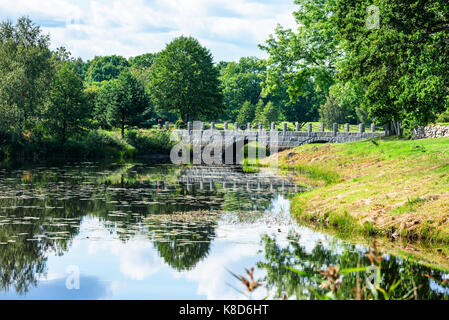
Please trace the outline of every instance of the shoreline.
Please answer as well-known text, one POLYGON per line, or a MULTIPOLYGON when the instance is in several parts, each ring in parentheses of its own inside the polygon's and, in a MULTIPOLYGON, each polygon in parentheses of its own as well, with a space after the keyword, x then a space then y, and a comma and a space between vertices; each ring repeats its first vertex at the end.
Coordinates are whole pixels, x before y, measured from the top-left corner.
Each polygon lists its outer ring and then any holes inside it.
MULTIPOLYGON (((279 168, 297 172, 296 180, 298 184, 312 186, 312 190, 302 194, 295 195, 291 200, 291 212, 299 222, 316 227, 335 230, 344 235, 357 235, 367 237, 386 237, 390 240, 399 241, 436 243, 449 244, 449 191, 445 186, 449 179, 449 140, 445 138, 416 140, 401 140, 393 138, 383 138, 362 142, 334 144, 306 145, 280 152, 278 156, 279 168)), ((259 166, 269 166, 272 156, 260 161, 259 166)))

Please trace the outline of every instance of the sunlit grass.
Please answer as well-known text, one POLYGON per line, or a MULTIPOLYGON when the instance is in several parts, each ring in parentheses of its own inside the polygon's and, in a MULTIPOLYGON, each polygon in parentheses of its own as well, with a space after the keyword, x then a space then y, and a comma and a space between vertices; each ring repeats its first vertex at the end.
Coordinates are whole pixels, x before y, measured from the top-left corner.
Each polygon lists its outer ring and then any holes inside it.
MULTIPOLYGON (((322 182, 319 188, 297 196, 292 201, 292 212, 301 220, 329 226, 349 232, 357 232, 369 235, 386 235, 393 238, 404 238, 416 240, 437 241, 449 241, 449 230, 447 226, 449 219, 449 191, 447 187, 449 180, 449 138, 414 140, 403 140, 395 138, 385 138, 368 141, 340 144, 306 145, 280 153, 279 162, 281 167, 304 173, 315 180, 322 182)), ((265 165, 270 160, 261 162, 265 165)))

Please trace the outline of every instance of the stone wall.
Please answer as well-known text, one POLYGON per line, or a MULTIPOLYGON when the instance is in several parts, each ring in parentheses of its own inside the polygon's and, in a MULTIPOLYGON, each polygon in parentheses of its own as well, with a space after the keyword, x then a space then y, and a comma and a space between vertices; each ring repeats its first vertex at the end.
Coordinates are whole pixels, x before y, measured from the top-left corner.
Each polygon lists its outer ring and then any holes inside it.
POLYGON ((416 139, 434 138, 445 137, 449 137, 449 126, 431 125, 423 127, 417 127, 417 128, 413 130, 413 138, 416 139))

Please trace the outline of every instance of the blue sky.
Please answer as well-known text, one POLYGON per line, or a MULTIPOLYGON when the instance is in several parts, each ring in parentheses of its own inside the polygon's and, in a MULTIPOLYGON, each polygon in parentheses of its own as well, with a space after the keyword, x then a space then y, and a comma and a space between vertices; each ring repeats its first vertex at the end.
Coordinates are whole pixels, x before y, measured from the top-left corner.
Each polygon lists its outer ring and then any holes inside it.
POLYGON ((164 48, 166 44, 179 35, 189 35, 198 38, 202 44, 211 50, 216 62, 221 60, 230 61, 237 60, 242 56, 253 56, 264 57, 265 53, 258 49, 257 44, 263 43, 272 32, 278 23, 286 27, 294 28, 295 24, 292 14, 296 7, 291 0, 86 0, 0 0, 0 20, 10 19, 14 20, 23 15, 27 15, 51 35, 52 47, 65 46, 75 56, 80 56, 84 59, 91 59, 96 55, 118 54, 127 57, 133 56, 148 52, 156 52, 164 48))

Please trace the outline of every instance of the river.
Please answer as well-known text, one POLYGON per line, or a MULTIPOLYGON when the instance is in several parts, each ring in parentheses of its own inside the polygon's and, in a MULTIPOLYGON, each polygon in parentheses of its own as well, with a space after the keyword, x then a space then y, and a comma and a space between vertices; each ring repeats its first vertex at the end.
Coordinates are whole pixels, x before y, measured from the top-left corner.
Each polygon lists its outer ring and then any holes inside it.
MULTIPOLYGON (((305 190, 292 182, 289 176, 282 177, 264 169, 257 173, 244 173, 237 167, 180 167, 168 164, 142 163, 102 163, 84 162, 55 166, 40 166, 17 169, 0 169, 0 299, 280 299, 301 299, 318 298, 314 292, 320 292, 319 282, 289 269, 294 268, 310 274, 333 265, 349 268, 370 264, 365 254, 370 250, 367 246, 344 241, 297 224, 289 214, 290 196, 305 190), (244 268, 254 267, 254 279, 261 285, 250 293, 237 277, 243 275, 248 278, 244 268)), ((382 264, 381 286, 387 287, 401 279, 401 283, 391 296, 398 297, 417 297, 421 299, 441 299, 449 293, 439 281, 449 277, 444 269, 427 267, 393 255, 386 255, 382 264)), ((358 280, 356 272, 343 280, 340 288, 346 297, 351 297, 358 280)))

